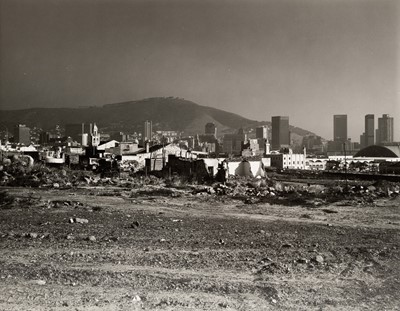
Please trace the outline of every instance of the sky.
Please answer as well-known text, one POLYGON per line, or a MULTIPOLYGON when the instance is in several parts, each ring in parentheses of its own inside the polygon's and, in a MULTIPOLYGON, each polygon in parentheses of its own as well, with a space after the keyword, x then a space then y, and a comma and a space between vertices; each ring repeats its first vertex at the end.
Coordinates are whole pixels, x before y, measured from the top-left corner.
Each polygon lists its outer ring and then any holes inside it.
POLYGON ((273 115, 288 115, 291 124, 314 132, 328 139, 333 139, 333 114, 348 114, 348 135, 356 142, 363 131, 365 114, 375 114, 375 118, 385 113, 395 116, 395 139, 400 140, 400 100, 399 23, 400 5, 398 0, 135 0, 0 0, 0 109, 16 109, 36 107, 71 107, 94 106, 160 96, 180 97, 204 105, 230 111, 254 120, 269 121, 273 115))

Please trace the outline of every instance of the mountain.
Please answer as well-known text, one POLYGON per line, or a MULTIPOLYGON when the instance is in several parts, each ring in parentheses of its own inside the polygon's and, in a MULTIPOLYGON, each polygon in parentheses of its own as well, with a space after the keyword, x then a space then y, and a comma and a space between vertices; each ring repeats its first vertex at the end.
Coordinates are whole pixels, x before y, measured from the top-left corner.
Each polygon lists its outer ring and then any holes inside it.
MULTIPOLYGON (((183 131, 185 135, 192 135, 198 133, 204 133, 204 127, 206 123, 211 122, 215 123, 218 129, 218 134, 231 133, 240 128, 249 129, 262 125, 270 125, 270 122, 260 122, 248 119, 233 113, 210 107, 200 105, 184 99, 172 97, 166 98, 149 98, 141 100, 105 105, 101 107, 69 108, 35 108, 20 110, 0 110, 0 123, 11 129, 16 124, 21 123, 31 127, 36 126, 45 129, 53 128, 57 124, 61 126, 70 123, 96 123, 103 131, 141 131, 145 120, 152 120, 154 130, 172 130, 183 131)), ((311 132, 291 126, 292 133, 296 140, 311 132)))

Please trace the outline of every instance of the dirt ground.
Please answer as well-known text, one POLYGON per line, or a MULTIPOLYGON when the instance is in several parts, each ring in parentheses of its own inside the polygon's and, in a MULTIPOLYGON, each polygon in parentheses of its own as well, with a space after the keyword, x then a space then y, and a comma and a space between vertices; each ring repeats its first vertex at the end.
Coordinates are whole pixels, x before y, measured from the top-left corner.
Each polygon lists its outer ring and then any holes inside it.
POLYGON ((129 189, 109 187, 90 187, 73 190, 26 188, 2 188, 8 199, 0 208, 0 310, 256 310, 400 310, 400 199, 383 198, 373 206, 348 206, 344 203, 320 207, 283 206, 265 203, 245 204, 241 201, 223 196, 182 192, 179 196, 138 194, 133 196, 129 189))

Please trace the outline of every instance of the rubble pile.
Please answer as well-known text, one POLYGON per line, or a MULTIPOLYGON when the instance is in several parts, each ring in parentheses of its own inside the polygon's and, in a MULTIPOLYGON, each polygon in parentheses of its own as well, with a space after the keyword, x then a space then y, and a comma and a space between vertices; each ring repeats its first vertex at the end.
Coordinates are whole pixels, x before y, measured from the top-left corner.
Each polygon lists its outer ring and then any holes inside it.
POLYGON ((306 184, 294 184, 271 180, 246 181, 235 180, 226 184, 214 184, 213 189, 217 195, 228 195, 234 198, 241 199, 247 204, 252 204, 260 202, 265 202, 273 204, 288 205, 300 205, 304 206, 317 207, 343 201, 351 205, 373 205, 378 198, 390 198, 397 197, 400 193, 400 185, 387 182, 383 182, 367 185, 349 185, 344 184, 332 185, 327 186, 315 184, 310 185, 306 184))
POLYGON ((149 175, 149 176, 125 174, 111 177, 106 177, 87 171, 70 170, 66 168, 53 168, 38 164, 32 165, 18 158, 4 159, 0 167, 0 186, 44 187, 58 189, 64 189, 80 187, 104 186, 124 187, 132 190, 136 189, 132 195, 181 196, 185 194, 201 196, 228 196, 232 198, 242 200, 245 204, 266 203, 292 206, 297 205, 312 207, 317 207, 339 202, 351 205, 374 205, 377 199, 397 197, 400 193, 400 188, 398 184, 380 180, 374 183, 359 182, 351 184, 345 181, 332 181, 324 184, 287 181, 279 181, 275 178, 260 179, 245 177, 232 177, 225 183, 215 183, 210 185, 198 184, 176 176, 164 179, 149 175))

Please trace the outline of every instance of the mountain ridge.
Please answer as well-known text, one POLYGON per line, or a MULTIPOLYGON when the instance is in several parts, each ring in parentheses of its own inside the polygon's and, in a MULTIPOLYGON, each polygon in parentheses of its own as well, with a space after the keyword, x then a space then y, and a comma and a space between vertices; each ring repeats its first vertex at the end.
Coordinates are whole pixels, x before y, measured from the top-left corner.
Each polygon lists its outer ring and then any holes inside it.
MULTIPOLYGON (((270 121, 257 121, 246 118, 237 114, 212 107, 200 105, 191 101, 175 97, 153 97, 138 100, 87 107, 75 108, 33 108, 14 110, 0 110, 0 123, 10 128, 16 124, 21 123, 31 127, 36 126, 46 130, 52 128, 57 124, 63 126, 70 123, 91 123, 96 122, 101 129, 107 131, 141 131, 144 121, 149 120, 153 121, 153 130, 173 130, 182 131, 186 135, 200 134, 204 132, 204 127, 207 122, 212 122, 216 124, 220 135, 234 132, 241 128, 248 129, 263 125, 270 125, 270 121)), ((291 125, 291 130, 297 141, 301 137, 312 132, 291 125)))

